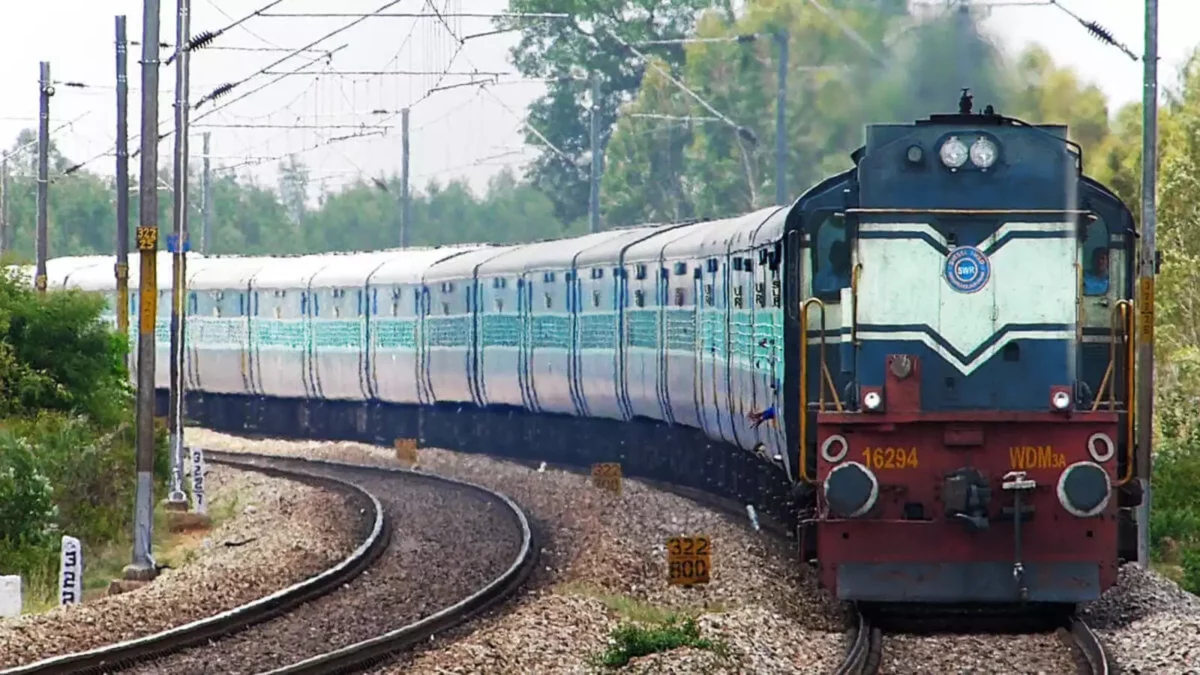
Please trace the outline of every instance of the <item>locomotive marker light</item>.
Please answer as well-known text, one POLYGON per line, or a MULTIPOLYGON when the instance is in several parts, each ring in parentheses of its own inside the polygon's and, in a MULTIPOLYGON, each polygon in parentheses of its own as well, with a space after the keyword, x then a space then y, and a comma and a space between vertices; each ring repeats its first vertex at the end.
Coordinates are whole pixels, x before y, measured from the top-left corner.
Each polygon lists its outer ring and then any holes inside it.
POLYGON ((955 136, 952 136, 944 142, 939 151, 939 155, 941 160, 946 167, 955 170, 963 166, 969 158, 969 151, 966 145, 955 136))
POLYGON ((824 493, 830 509, 838 517, 847 519, 856 518, 866 514, 875 504, 878 498, 879 490, 878 480, 872 471, 858 462, 851 461, 834 468, 827 476, 824 482, 824 493))
POLYGON ((1111 459, 1115 454, 1116 449, 1112 438, 1103 433, 1096 433, 1089 438, 1087 443, 1089 454, 1096 463, 1103 463, 1111 459), (1097 446, 1098 441, 1100 445, 1099 449, 1097 446))
POLYGON ((906 152, 906 159, 913 164, 920 164, 924 157, 924 151, 920 145, 913 145, 909 146, 906 152))
POLYGON ((863 400, 866 408, 871 411, 875 411, 879 409, 882 403, 882 397, 877 391, 870 391, 865 394, 863 400))
POLYGON ((706 584, 710 582, 712 545, 709 537, 705 535, 688 537, 672 537, 667 539, 668 567, 668 584, 673 585, 691 586, 698 584, 706 584))
POLYGON ((1111 482, 1107 471, 1097 464, 1085 461, 1072 464, 1063 471, 1059 478, 1056 490, 1060 503, 1070 514, 1079 518, 1091 518, 1101 513, 1106 507, 1111 496, 1111 482))
POLYGON ((1069 406, 1071 402, 1070 393, 1060 390, 1055 392, 1052 396, 1051 402, 1054 409, 1061 411, 1066 410, 1069 406))
POLYGON ((988 139, 980 136, 972 145, 970 149, 970 159, 974 165, 983 170, 990 168, 995 162, 998 156, 998 149, 995 143, 988 139))

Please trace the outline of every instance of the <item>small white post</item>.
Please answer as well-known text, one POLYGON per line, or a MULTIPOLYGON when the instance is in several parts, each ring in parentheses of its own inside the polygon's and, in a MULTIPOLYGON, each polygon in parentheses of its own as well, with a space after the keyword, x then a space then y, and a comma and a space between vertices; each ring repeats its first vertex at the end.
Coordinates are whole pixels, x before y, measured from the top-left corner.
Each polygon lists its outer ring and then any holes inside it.
POLYGON ((189 448, 191 457, 192 473, 193 503, 193 508, 194 512, 202 515, 207 513, 207 502, 205 492, 205 476, 206 470, 203 453, 203 449, 199 447, 189 448))
POLYGON ((60 605, 75 604, 82 602, 82 578, 83 572, 82 549, 80 541, 76 538, 64 535, 61 542, 60 573, 60 605))
POLYGON ((21 577, 17 575, 0 576, 0 617, 11 618, 20 616, 22 612, 22 588, 21 577))

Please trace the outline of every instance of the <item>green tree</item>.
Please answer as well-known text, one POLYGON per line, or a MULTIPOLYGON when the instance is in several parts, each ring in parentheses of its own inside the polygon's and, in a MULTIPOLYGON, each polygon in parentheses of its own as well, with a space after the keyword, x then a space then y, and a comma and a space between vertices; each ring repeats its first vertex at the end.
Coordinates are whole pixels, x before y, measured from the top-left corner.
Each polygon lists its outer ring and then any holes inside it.
MULTIPOLYGON (((1090 162, 1101 164, 1099 150, 1108 138, 1107 106, 1100 89, 1080 82, 1072 71, 1057 67, 1042 49, 1031 49, 1012 62, 995 48, 967 7, 925 18, 910 15, 904 2, 823 10, 804 0, 751 0, 732 26, 715 12, 700 18, 695 33, 701 38, 771 35, 785 29, 790 37, 787 108, 784 128, 787 166, 785 192, 793 198, 821 179, 851 166, 849 154, 862 143, 863 125, 880 122, 903 122, 955 109, 961 84, 969 84, 979 108, 990 103, 1003 113, 1038 122, 1068 123, 1090 162)), ((677 68, 685 84, 725 117, 721 119, 667 77, 668 63, 649 68, 636 98, 624 107, 609 149, 608 169, 603 179, 603 208, 609 225, 734 215, 774 203, 778 50, 770 39, 700 42, 687 46, 685 62, 677 68)))
MULTIPOLYGON (((553 200, 558 219, 571 223, 587 214, 590 146, 590 76, 601 79, 599 110, 602 131, 601 148, 606 144, 620 104, 629 98, 640 86, 645 63, 624 44, 688 37, 701 10, 718 7, 729 22, 735 20, 731 0, 509 0, 509 10, 515 13, 569 12, 566 20, 526 19, 506 19, 499 22, 503 28, 520 28, 521 38, 510 54, 519 73, 529 78, 551 78, 546 95, 530 106, 528 120, 555 148, 550 148, 533 132, 527 133, 527 142, 543 150, 529 168, 529 180, 553 200)), ((638 51, 658 57, 675 66, 683 62, 683 48, 679 43, 637 46, 638 51)))
POLYGON ((299 229, 307 211, 307 205, 309 181, 309 172, 307 166, 293 155, 285 162, 281 162, 278 166, 278 185, 280 198, 292 223, 299 229))

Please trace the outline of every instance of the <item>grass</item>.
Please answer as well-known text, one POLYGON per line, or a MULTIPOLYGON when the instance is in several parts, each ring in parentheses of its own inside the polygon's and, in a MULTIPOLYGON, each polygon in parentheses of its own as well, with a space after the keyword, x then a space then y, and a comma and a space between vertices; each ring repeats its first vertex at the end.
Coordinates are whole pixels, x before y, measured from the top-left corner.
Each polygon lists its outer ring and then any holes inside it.
POLYGON ((689 647, 712 651, 724 659, 728 652, 727 646, 720 642, 700 637, 699 628, 694 618, 688 617, 671 616, 656 624, 623 623, 612 630, 608 647, 602 652, 591 659, 594 664, 614 669, 628 664, 630 660, 650 654, 669 651, 681 647, 689 647))
MULTIPOLYGON (((106 595, 111 580, 121 578, 124 567, 131 562, 132 538, 127 536, 101 547, 85 549, 83 589, 85 603, 106 595)), ((177 569, 195 559, 209 530, 169 532, 166 509, 159 503, 154 514, 153 550, 157 563, 177 569)), ((24 614, 35 614, 47 611, 58 605, 58 572, 57 557, 54 566, 41 569, 38 573, 23 579, 24 614)), ((239 513, 242 503, 239 494, 234 493, 211 503, 209 513, 214 529, 239 513)))
POLYGON ((599 586, 585 582, 573 581, 557 585, 554 591, 566 595, 578 595, 600 600, 613 615, 625 620, 644 623, 662 623, 674 616, 698 616, 701 612, 720 613, 728 609, 722 605, 706 605, 702 607, 693 607, 680 610, 657 606, 629 596, 611 593, 599 586))
POLYGON ((583 582, 568 582, 558 585, 554 590, 560 594, 585 596, 599 600, 621 623, 610 632, 609 644, 604 651, 589 658, 590 665, 605 668, 616 668, 627 664, 631 659, 683 647, 711 650, 723 659, 729 651, 725 643, 700 637, 696 616, 703 612, 723 612, 725 607, 715 606, 677 610, 655 605, 629 596, 611 593, 596 585, 583 582))

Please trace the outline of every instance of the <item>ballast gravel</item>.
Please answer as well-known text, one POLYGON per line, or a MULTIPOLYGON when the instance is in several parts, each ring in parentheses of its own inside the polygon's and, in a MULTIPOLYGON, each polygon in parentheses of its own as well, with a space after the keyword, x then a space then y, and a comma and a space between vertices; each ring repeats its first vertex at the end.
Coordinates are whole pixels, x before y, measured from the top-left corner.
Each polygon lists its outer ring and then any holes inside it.
MULTIPOLYGON (((727 646, 720 652, 686 647, 635 659, 611 673, 828 673, 845 651, 845 614, 840 606, 820 590, 807 566, 796 564, 790 547, 686 500, 626 480, 621 499, 598 492, 580 475, 551 470, 540 472, 516 464, 460 453, 422 448, 419 461, 422 469, 472 480, 510 495, 534 518, 543 537, 541 566, 528 594, 494 613, 438 640, 429 648, 376 670, 380 673, 585 673, 599 670, 590 661, 607 646, 610 630, 627 618, 632 600, 657 609, 698 614, 701 636, 727 646), (714 536, 713 584, 689 590, 666 586, 664 537, 700 532, 714 536)), ((1122 569, 1118 586, 1083 611, 1121 672, 1133 674, 1200 674, 1200 599, 1155 573, 1130 565, 1122 569)), ((887 636, 883 672, 1045 672, 1074 672, 1069 651, 1054 634, 1032 635, 887 636)), ((188 442, 218 449, 318 457, 395 467, 392 450, 360 443, 254 440, 194 429, 188 431, 188 442)))
POLYGON ((128 671, 132 673, 188 675, 220 673, 224 675, 261 673, 366 640, 425 618, 470 596, 498 577, 519 557, 521 532, 512 511, 492 497, 470 488, 407 473, 387 473, 350 468, 305 466, 296 461, 293 468, 350 481, 377 496, 390 520, 391 536, 387 550, 363 572, 333 592, 310 601, 285 614, 209 644, 189 649, 128 671))
POLYGON ((884 636, 881 672, 890 675, 940 675, 948 672, 996 675, 1029 674, 1038 673, 1064 675, 1076 672, 1076 667, 1069 649, 1054 633, 1014 635, 973 634, 965 635, 906 635, 890 634, 884 636))
POLYGON ((209 511, 219 525, 206 534, 188 561, 178 569, 165 569, 153 583, 120 595, 101 597, 81 604, 55 608, 42 614, 0 620, 0 669, 145 636, 225 611, 298 582, 338 563, 357 546, 355 527, 361 506, 348 495, 297 482, 217 465, 208 466, 209 511))
POLYGON ((1200 598, 1183 590, 1172 581, 1153 571, 1128 563, 1120 570, 1118 583, 1099 600, 1082 610, 1084 618, 1097 632, 1111 659, 1128 675, 1176 675, 1183 674, 1200 675, 1200 598))
MULTIPOLYGON (((635 659, 618 672, 795 673, 830 673, 844 653, 845 614, 839 603, 817 588, 815 576, 805 565, 796 564, 794 547, 681 497, 626 480, 620 498, 592 487, 585 476, 551 469, 539 470, 487 457, 423 448, 419 456, 421 470, 461 478, 498 490, 514 499, 536 523, 542 554, 527 594, 377 671, 418 675, 454 673, 579 673, 596 671, 591 661, 606 648, 611 629, 629 619, 654 618, 673 612, 697 615, 701 637, 721 645, 721 650, 683 649, 635 659), (670 536, 707 534, 713 539, 712 583, 688 589, 667 585, 665 540, 670 536)), ((392 450, 361 444, 249 440, 197 429, 188 431, 188 443, 213 449, 315 457, 386 466, 397 466, 392 450)))

